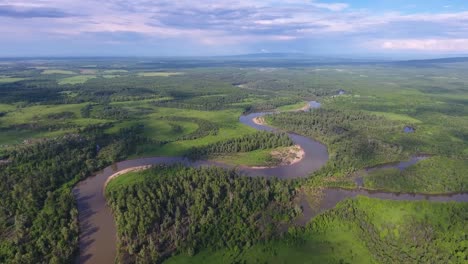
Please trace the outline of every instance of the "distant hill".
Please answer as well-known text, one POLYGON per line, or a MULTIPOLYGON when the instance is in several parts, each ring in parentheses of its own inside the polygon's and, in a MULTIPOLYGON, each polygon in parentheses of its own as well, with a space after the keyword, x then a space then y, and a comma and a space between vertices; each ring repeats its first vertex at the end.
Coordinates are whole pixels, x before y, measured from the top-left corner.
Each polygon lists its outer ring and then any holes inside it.
POLYGON ((368 62, 384 61, 381 59, 366 58, 362 58, 356 57, 357 58, 344 57, 328 55, 316 55, 304 53, 252 53, 250 54, 231 55, 225 56, 217 56, 212 58, 232 60, 293 60, 314 62, 323 63, 334 63, 338 62, 345 63, 368 62))
POLYGON ((288 58, 286 59, 293 58, 299 58, 310 57, 312 56, 307 54, 301 53, 252 53, 248 54, 231 55, 225 56, 216 56, 219 57, 229 58, 238 59, 250 59, 267 58, 265 59, 277 58, 281 59, 288 58))
POLYGON ((381 58, 377 56, 369 57, 361 57, 357 56, 353 58, 352 55, 346 56, 320 55, 301 53, 253 53, 251 54, 229 55, 221 56, 201 57, 143 57, 139 58, 135 57, 61 57, 15 58, 0 58, 0 62, 42 63, 49 61, 66 64, 70 61, 80 62, 84 65, 95 64, 106 64, 108 61, 117 60, 123 63, 139 69, 144 69, 150 67, 179 68, 208 67, 305 67, 343 65, 384 65, 397 67, 401 66, 412 67, 442 67, 438 64, 459 63, 463 63, 468 62, 468 56, 452 57, 448 58, 401 60, 386 58, 381 58))
POLYGON ((428 64, 447 63, 453 63, 468 62, 468 57, 453 57, 449 58, 445 58, 429 59, 414 60, 400 61, 397 63, 410 64, 428 64))

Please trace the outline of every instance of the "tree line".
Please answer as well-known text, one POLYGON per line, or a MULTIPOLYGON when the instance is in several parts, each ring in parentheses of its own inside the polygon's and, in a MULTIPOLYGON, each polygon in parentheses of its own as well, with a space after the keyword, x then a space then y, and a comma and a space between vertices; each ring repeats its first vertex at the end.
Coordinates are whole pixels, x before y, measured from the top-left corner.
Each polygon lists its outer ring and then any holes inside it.
POLYGON ((207 111, 212 110, 220 110, 234 108, 239 106, 232 106, 232 104, 241 103, 248 97, 248 93, 238 92, 234 93, 219 95, 204 96, 190 97, 181 97, 173 99, 155 101, 153 104, 159 107, 167 107, 185 109, 203 110, 207 111))
POLYGON ((262 131, 258 131, 258 132, 240 137, 217 142, 205 146, 195 147, 191 148, 186 155, 188 157, 193 160, 206 158, 214 154, 225 153, 247 152, 262 149, 269 149, 281 147, 293 146, 293 141, 289 137, 287 133, 283 133, 279 132, 277 133, 262 131))

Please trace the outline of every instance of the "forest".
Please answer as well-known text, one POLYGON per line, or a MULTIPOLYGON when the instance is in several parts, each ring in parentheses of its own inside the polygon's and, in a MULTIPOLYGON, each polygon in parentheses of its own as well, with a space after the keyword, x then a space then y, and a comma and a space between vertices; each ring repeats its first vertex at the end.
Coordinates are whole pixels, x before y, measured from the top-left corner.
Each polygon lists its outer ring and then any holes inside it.
POLYGON ((239 176, 236 172, 215 168, 205 168, 199 169, 176 166, 174 167, 156 167, 143 172, 130 174, 112 181, 105 191, 115 215, 120 239, 119 252, 120 261, 127 263, 158 263, 174 254, 181 253, 192 255, 205 248, 217 249, 226 248, 241 250, 261 241, 266 241, 278 236, 278 231, 283 223, 288 223, 297 213, 292 205, 292 201, 295 191, 292 185, 286 182, 239 176))
POLYGON ((76 253, 78 242, 78 215, 71 189, 74 183, 84 178, 93 172, 118 160, 124 159, 132 150, 135 144, 144 139, 138 136, 140 130, 136 127, 121 130, 117 135, 110 137, 97 133, 89 135, 69 135, 53 139, 39 140, 26 146, 19 146, 6 153, 4 158, 8 161, 0 165, 0 191, 1 195, 0 204, 0 235, 2 239, 0 245, 0 262, 30 263, 37 262, 64 263, 71 261, 76 253))

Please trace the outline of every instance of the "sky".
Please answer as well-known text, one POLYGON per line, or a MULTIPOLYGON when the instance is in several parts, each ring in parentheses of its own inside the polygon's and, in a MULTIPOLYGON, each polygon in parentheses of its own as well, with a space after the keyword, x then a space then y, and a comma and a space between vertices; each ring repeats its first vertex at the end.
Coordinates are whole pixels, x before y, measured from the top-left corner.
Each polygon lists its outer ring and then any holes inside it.
POLYGON ((319 55, 363 55, 380 54, 389 56, 398 55, 447 55, 468 54, 468 0, 274 0, 240 0, 236 1, 218 0, 99 0, 0 0, 0 57, 45 56, 207 56, 261 53, 303 53, 319 55))

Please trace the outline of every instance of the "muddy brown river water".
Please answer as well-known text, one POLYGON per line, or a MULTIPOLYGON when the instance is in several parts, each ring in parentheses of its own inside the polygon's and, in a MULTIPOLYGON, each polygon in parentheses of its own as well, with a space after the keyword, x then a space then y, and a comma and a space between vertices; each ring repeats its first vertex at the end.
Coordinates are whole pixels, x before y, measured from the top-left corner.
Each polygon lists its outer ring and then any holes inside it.
MULTIPOLYGON (((117 238, 115 222, 110 208, 107 204, 104 195, 105 185, 109 178, 122 170, 151 165, 180 163, 189 166, 199 167, 204 166, 218 166, 226 168, 232 168, 232 166, 212 161, 202 161, 192 162, 182 157, 151 157, 123 161, 110 166, 78 183, 73 190, 79 212, 80 234, 80 253, 76 261, 78 263, 115 263, 117 238)), ((309 138, 292 133, 288 133, 292 140, 303 148, 305 154, 303 159, 295 164, 280 166, 272 168, 255 169, 246 167, 237 167, 240 173, 249 176, 277 177, 284 179, 306 177, 323 166, 328 160, 327 148, 322 144, 309 138)), ((403 200, 453 201, 468 202, 468 194, 438 195, 401 194, 381 192, 372 192, 360 189, 358 190, 326 189, 324 193, 324 198, 318 208, 313 210, 304 203, 304 217, 302 222, 306 223, 315 215, 333 207, 341 200, 359 195, 363 195, 380 199, 403 200)), ((240 122, 256 129, 266 131, 273 131, 277 129, 264 125, 255 124, 252 119, 270 113, 255 113, 239 117, 240 122)), ((311 108, 321 107, 318 102, 313 101, 309 103, 311 108)))

